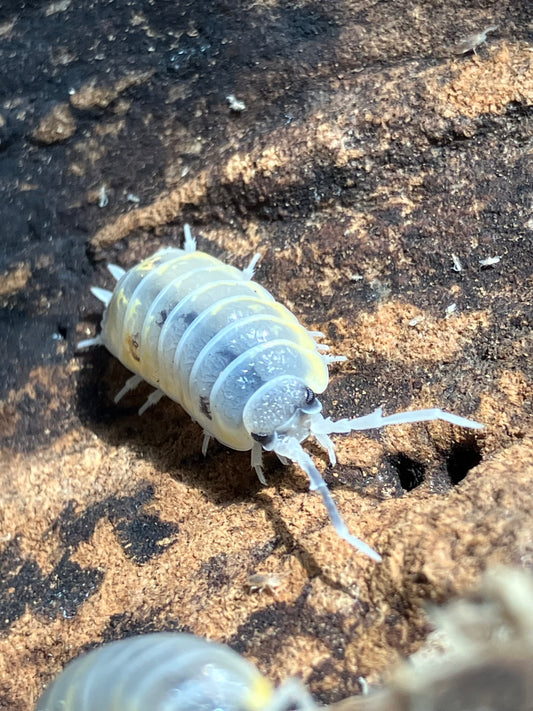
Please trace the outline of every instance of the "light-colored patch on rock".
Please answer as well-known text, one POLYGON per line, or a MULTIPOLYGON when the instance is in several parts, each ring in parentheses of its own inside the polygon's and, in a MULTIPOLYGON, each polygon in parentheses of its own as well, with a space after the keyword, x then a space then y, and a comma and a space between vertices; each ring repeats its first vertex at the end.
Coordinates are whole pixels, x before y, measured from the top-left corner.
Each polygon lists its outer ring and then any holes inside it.
POLYGON ((530 107, 533 103, 533 52, 522 44, 505 44, 491 52, 487 58, 477 56, 468 61, 459 60, 452 67, 452 77, 444 86, 440 84, 428 85, 429 92, 433 97, 441 115, 447 118, 452 118, 458 115, 474 118, 483 114, 503 114, 512 103, 530 107))
POLYGON ((33 140, 42 144, 49 145, 67 140, 75 134, 76 130, 76 122, 70 110, 68 103, 62 103, 57 105, 42 119, 37 128, 33 131, 32 136, 33 140))
POLYGON ((31 269, 29 264, 21 262, 11 267, 8 271, 3 273, 0 277, 0 299, 2 299, 2 303, 4 303, 6 297, 13 295, 25 287, 31 276, 31 269))
POLYGON ((133 87, 141 85, 150 79, 154 71, 131 71, 117 81, 111 86, 98 85, 98 81, 94 78, 90 80, 74 93, 70 97, 71 104, 76 108, 82 110, 89 110, 97 108, 102 109, 106 108, 125 91, 133 87))

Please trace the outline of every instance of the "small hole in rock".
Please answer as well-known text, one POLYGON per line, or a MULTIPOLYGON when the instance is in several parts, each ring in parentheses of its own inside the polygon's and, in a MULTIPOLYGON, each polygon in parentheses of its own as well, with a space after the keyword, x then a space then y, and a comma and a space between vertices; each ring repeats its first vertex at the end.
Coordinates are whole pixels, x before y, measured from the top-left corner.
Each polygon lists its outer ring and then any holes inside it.
POLYGON ((461 442, 454 443, 446 455, 446 467, 451 484, 456 485, 464 479, 470 470, 479 464, 482 460, 480 449, 478 443, 473 439, 469 439, 461 442))
POLYGON ((404 454, 400 453, 391 457, 391 463, 397 472, 403 491, 410 491, 422 484, 425 478, 425 468, 423 464, 412 459, 404 454))

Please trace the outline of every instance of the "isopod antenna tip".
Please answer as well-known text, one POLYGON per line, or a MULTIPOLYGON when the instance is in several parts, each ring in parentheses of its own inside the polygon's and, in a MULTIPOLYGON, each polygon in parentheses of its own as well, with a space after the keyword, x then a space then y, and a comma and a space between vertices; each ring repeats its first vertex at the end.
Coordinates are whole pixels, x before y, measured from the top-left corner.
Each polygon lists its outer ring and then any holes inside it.
POLYGON ((350 533, 347 526, 342 517, 325 482, 309 454, 304 450, 296 439, 288 436, 279 442, 274 451, 279 455, 289 458, 303 469, 309 477, 311 490, 319 492, 331 522, 339 537, 351 544, 355 549, 377 562, 382 562, 381 556, 366 543, 350 533))

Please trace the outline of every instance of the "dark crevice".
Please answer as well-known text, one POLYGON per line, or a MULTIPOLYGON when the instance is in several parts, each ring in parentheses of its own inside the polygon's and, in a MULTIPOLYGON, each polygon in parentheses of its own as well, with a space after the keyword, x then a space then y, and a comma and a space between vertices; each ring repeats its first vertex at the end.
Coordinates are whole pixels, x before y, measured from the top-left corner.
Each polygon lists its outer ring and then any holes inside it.
POLYGON ((62 323, 59 323, 57 327, 57 331, 62 338, 66 340, 67 339, 68 331, 68 326, 62 323))
POLYGON ((402 453, 399 453, 391 457, 391 463, 397 473, 401 486, 404 491, 411 491, 419 486, 425 481, 426 469, 424 465, 402 453))
POLYGON ((450 482, 454 486, 461 482, 467 476, 468 472, 482 461, 482 457, 479 444, 473 437, 459 442, 454 443, 446 454, 445 463, 446 468, 450 482))

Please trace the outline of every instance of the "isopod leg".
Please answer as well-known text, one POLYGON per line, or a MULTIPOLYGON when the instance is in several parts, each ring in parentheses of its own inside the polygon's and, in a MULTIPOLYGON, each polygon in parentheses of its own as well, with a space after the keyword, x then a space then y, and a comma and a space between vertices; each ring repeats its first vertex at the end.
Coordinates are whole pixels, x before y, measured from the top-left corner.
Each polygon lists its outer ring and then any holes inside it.
POLYGON ((251 465, 255 470, 258 477, 262 485, 266 487, 267 483, 263 473, 262 460, 262 447, 260 443, 255 442, 252 448, 251 453, 251 465))
POLYGON ((330 437, 326 434, 320 433, 313 433, 316 440, 321 447, 328 452, 330 463, 333 467, 336 463, 336 455, 333 442, 330 437))
POLYGON ((291 437, 278 438, 274 451, 288 457, 305 471, 310 481, 310 490, 319 492, 331 522, 339 537, 350 543, 353 547, 377 562, 381 562, 381 556, 366 543, 350 533, 346 524, 341 516, 325 482, 308 453, 304 450, 296 439, 291 437))
MULTIPOLYGON (((341 356, 330 355, 330 351, 331 349, 329 345, 322 343, 316 343, 316 348, 317 352, 321 355, 323 359, 328 365, 332 363, 339 362, 345 362, 348 358, 345 356, 341 356)), ((315 341, 326 336, 326 335, 319 331, 308 331, 309 334, 315 341)))
POLYGON ((192 235, 191 228, 190 230, 190 225, 186 223, 184 226, 184 233, 185 237, 184 246, 184 251, 187 253, 191 253, 196 251, 197 245, 196 239, 192 235))
POLYGON ((80 341, 76 346, 76 350, 81 350, 90 347, 100 345, 104 345, 99 334, 98 336, 80 341))
POLYGON ((138 412, 139 415, 143 415, 146 410, 153 405, 157 404, 159 401, 165 394, 162 390, 157 389, 151 393, 148 397, 146 401, 141 407, 138 412))
POLYGON ((251 280, 253 277, 255 272, 255 268, 262 255, 260 253, 256 253, 253 257, 249 264, 246 268, 242 270, 243 277, 247 280, 251 280))
POLYGON ((329 365, 333 363, 340 363, 348 361, 346 356, 338 355, 339 356, 328 354, 330 353, 321 353, 322 357, 328 366, 329 365))
POLYGON ((91 287, 90 290, 92 294, 106 306, 109 304, 113 295, 113 292, 99 287, 91 287))
POLYGON ((331 522, 335 530, 340 537, 352 545, 353 547, 377 562, 381 562, 382 559, 380 555, 366 543, 349 532, 347 527, 339 512, 326 484, 319 475, 321 481, 315 480, 309 468, 305 469, 311 481, 310 489, 318 492, 321 496, 331 522))
POLYGON ((211 436, 208 432, 204 430, 203 435, 202 450, 201 450, 204 457, 207 455, 208 447, 210 442, 211 436))
POLYGON ((134 375, 128 379, 120 391, 116 395, 113 402, 117 403, 129 392, 137 387, 142 383, 143 379, 140 375, 134 375))
POLYGON ((123 268, 117 265, 113 264, 108 264, 107 266, 108 270, 117 282, 118 281, 121 280, 120 279, 126 272, 123 268))

